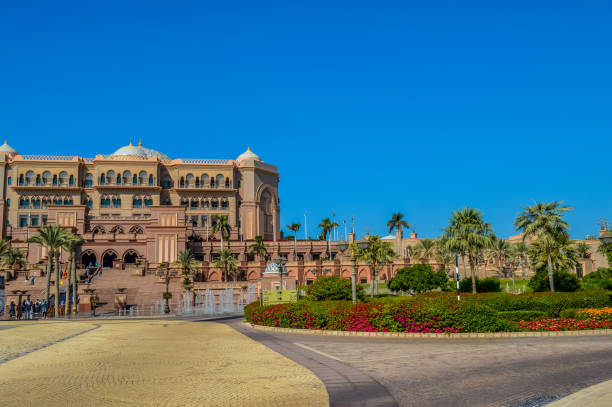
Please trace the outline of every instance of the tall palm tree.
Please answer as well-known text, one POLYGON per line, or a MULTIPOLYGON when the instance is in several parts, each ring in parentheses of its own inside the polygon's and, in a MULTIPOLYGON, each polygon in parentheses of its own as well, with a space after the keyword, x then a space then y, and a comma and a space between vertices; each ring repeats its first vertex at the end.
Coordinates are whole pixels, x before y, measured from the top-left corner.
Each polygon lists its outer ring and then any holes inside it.
POLYGON ((454 211, 445 232, 444 238, 446 239, 447 246, 452 252, 467 256, 471 272, 472 286, 473 293, 477 292, 476 287, 475 270, 478 261, 480 257, 480 253, 490 245, 490 237, 493 233, 489 224, 485 222, 482 217, 482 213, 476 209, 468 207, 454 211))
POLYGON ((521 267, 522 277, 526 277, 525 266, 528 262, 528 257, 529 245, 523 241, 512 244, 512 251, 513 255, 519 263, 520 267, 521 267))
POLYGON ((224 281, 228 281, 229 272, 234 275, 234 281, 236 281, 237 271, 237 259, 234 255, 230 249, 224 249, 219 252, 219 256, 214 260, 213 265, 218 268, 222 269, 224 274, 224 281))
POLYGON ((265 257, 267 254, 267 246, 264 242, 262 236, 258 235, 256 236, 255 237, 255 242, 249 246, 250 252, 252 254, 256 256, 261 259, 265 259, 265 257))
POLYGON ((72 305, 76 310, 77 296, 76 259, 76 251, 83 241, 82 237, 78 235, 70 233, 67 234, 62 246, 69 254, 69 261, 68 272, 66 284, 65 314, 66 318, 69 314, 71 309, 70 304, 70 289, 72 284, 72 305))
POLYGON ((200 269, 200 262, 195 259, 189 249, 179 252, 176 260, 174 264, 175 267, 181 268, 183 275, 187 276, 196 271, 200 269))
POLYGON ((511 254, 511 247, 506 239, 500 239, 496 237, 491 237, 491 245, 487 253, 491 259, 495 262, 500 273, 505 276, 505 264, 509 258, 511 254))
POLYGON ((541 269, 550 265, 550 269, 565 271, 572 270, 577 261, 577 254, 575 249, 570 242, 569 237, 561 237, 547 234, 543 234, 530 245, 530 258, 535 270, 541 269))
POLYGON ((434 256, 436 249, 436 245, 434 240, 425 238, 419 240, 413 247, 413 253, 416 254, 419 260, 423 264, 429 264, 429 260, 434 256))
POLYGON ((437 264, 441 266, 446 273, 451 268, 455 261, 455 257, 451 251, 445 246, 445 241, 441 244, 436 244, 436 248, 434 258, 437 264))
POLYGON ((583 265, 586 265, 586 261, 590 258, 591 254, 591 251, 590 246, 583 242, 578 242, 574 247, 575 250, 577 255, 580 259, 581 260, 583 265))
POLYGON ((523 240, 530 239, 545 239, 541 243, 541 249, 547 251, 546 257, 546 261, 551 292, 555 291, 554 287, 552 255, 562 243, 569 239, 569 226, 563 218, 563 213, 574 209, 570 207, 562 205, 562 202, 556 201, 548 203, 539 202, 532 206, 524 207, 522 212, 519 213, 514 223, 517 231, 521 231, 523 235, 523 240), (557 244, 553 244, 556 240, 557 244))
POLYGON ((324 218, 318 226, 322 229, 321 234, 321 236, 323 240, 327 239, 328 253, 328 258, 331 259, 331 251, 330 246, 331 236, 331 232, 333 228, 338 226, 340 225, 336 222, 332 222, 329 218, 324 218))
POLYGON ((56 225, 48 225, 40 228, 34 236, 30 237, 29 242, 37 244, 46 248, 47 249, 48 257, 46 284, 46 300, 49 305, 50 289, 50 284, 51 274, 55 269, 55 286, 56 290, 55 301, 55 317, 59 316, 59 255, 58 250, 63 244, 67 236, 67 232, 63 227, 56 225))
POLYGON ((351 249, 357 259, 365 262, 370 267, 370 294, 374 295, 375 287, 378 295, 379 275, 380 271, 384 265, 393 262, 396 256, 395 252, 391 243, 382 240, 376 235, 368 237, 369 245, 366 249, 359 249, 355 241, 351 249), (376 281, 376 287, 374 284, 376 281))
POLYGON ((299 223, 295 223, 295 222, 288 225, 286 225, 287 229, 288 229, 294 232, 294 261, 297 260, 297 252, 296 254, 297 248, 297 233, 302 225, 299 223))
POLYGON ((213 218, 215 221, 214 225, 213 225, 211 234, 213 235, 220 231, 221 235, 221 250, 223 250, 223 245, 224 239, 227 240, 229 239, 231 232, 231 226, 229 223, 227 215, 213 215, 213 218))
POLYGON ((391 219, 387 223, 389 234, 392 234, 393 230, 397 228, 396 241, 396 247, 398 254, 402 254, 402 247, 403 227, 409 228, 408 222, 403 219, 404 215, 400 212, 392 213, 391 219))

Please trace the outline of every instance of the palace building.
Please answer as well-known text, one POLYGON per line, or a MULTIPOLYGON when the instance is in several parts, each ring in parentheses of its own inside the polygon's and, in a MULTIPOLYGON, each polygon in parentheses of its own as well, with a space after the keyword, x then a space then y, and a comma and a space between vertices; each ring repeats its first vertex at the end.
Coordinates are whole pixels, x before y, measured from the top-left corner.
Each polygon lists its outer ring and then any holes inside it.
MULTIPOLYGON (((151 264, 173 262, 180 251, 190 243, 196 256, 203 260, 204 254, 203 246, 209 241, 220 240, 220 236, 211 236, 216 214, 226 216, 231 227, 230 241, 250 240, 259 235, 270 241, 277 241, 280 234, 278 188, 279 176, 276 167, 265 162, 249 149, 234 159, 173 159, 158 151, 145 147, 140 143, 119 148, 114 153, 95 157, 30 155, 21 154, 6 143, 0 147, 0 177, 2 184, 0 191, 0 220, 4 236, 11 235, 15 244, 24 243, 41 225, 56 224, 67 227, 84 238, 79 258, 84 265, 98 263, 106 267, 134 262, 139 258, 151 264)), ((32 265, 45 257, 44 249, 34 245, 26 244, 28 260, 32 265)))

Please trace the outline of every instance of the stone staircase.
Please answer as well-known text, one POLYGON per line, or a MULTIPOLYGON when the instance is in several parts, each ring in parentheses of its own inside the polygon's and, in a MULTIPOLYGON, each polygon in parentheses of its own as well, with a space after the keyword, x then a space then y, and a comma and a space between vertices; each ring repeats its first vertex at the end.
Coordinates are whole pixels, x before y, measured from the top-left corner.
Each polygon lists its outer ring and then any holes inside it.
MULTIPOLYGON (((137 307, 142 311, 143 306, 147 310, 153 305, 158 303, 162 297, 165 290, 165 283, 157 276, 148 274, 144 276, 140 276, 126 270, 104 269, 88 287, 94 289, 99 299, 99 304, 95 312, 101 314, 114 312, 114 304, 115 296, 119 288, 125 288, 125 294, 127 294, 127 305, 137 307)), ((169 291, 173 293, 173 297, 172 301, 175 303, 182 293, 181 278, 173 278, 169 285, 169 291)))

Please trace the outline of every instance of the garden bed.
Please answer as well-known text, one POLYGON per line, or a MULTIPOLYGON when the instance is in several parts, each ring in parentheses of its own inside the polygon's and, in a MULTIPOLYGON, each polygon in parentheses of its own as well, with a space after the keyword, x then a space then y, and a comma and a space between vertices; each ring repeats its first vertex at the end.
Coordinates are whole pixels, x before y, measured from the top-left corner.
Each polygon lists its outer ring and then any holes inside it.
POLYGON ((531 293, 520 295, 500 293, 464 295, 459 302, 454 295, 446 293, 429 294, 410 297, 386 297, 355 305, 348 301, 313 301, 303 300, 293 304, 286 304, 264 307, 257 303, 249 304, 245 309, 246 320, 255 325, 286 328, 362 332, 446 333, 499 332, 531 331, 536 330, 548 331, 591 329, 611 329, 612 324, 604 318, 597 320, 593 315, 579 311, 584 308, 599 310, 612 305, 610 291, 594 290, 571 293, 531 293), (561 312, 568 309, 580 310, 571 318, 558 318, 561 312))

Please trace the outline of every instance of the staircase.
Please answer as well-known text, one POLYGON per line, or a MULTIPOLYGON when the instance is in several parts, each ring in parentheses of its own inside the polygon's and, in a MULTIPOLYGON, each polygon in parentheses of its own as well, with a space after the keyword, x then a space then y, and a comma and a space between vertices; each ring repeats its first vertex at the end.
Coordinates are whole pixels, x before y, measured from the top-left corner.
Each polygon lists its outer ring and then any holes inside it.
MULTIPOLYGON (((94 290, 99 299, 99 304, 96 308, 96 312, 101 314, 114 312, 114 302, 116 293, 118 288, 125 288, 125 294, 127 294, 127 304, 142 309, 142 305, 148 310, 150 306, 159 302, 165 291, 165 283, 157 276, 152 275, 138 276, 129 271, 112 269, 104 269, 100 275, 88 286, 94 290)), ((175 302, 181 297, 182 291, 181 278, 172 279, 169 285, 169 291, 173 293, 172 301, 175 302)))

